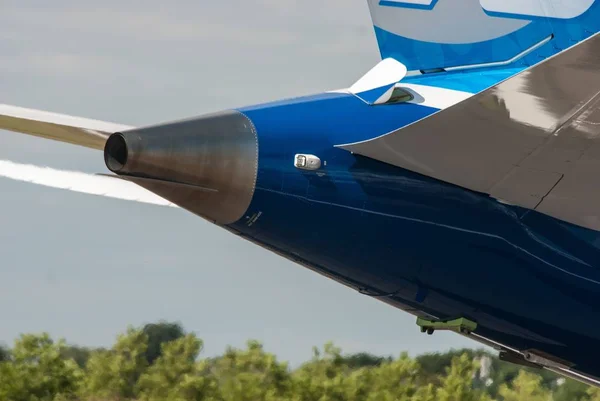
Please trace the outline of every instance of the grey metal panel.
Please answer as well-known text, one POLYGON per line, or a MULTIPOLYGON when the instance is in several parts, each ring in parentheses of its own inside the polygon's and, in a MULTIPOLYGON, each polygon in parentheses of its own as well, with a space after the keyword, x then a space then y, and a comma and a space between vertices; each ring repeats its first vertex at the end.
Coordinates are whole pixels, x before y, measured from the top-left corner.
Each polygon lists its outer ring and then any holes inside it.
POLYGON ((246 211, 253 197, 258 169, 258 138, 252 122, 243 114, 237 111, 226 111, 195 118, 131 130, 126 132, 113 134, 106 143, 104 155, 107 167, 114 173, 121 175, 166 199, 194 213, 219 224, 230 224, 240 219, 246 211))
POLYGON ((536 208, 540 204, 544 198, 555 186, 562 178, 562 174, 541 170, 537 170, 519 166, 515 168, 505 176, 506 177, 490 190, 497 199, 504 201, 507 200, 512 203, 532 209, 536 208))
POLYGON ((587 227, 600 230, 600 183, 597 178, 600 174, 600 142, 598 138, 600 131, 600 35, 596 34, 589 39, 463 102, 412 125, 373 140, 340 146, 346 150, 493 196, 514 204, 538 210, 564 220, 587 227))
POLYGON ((580 162, 567 174, 563 178, 553 190, 544 199, 538 207, 537 210, 541 212, 581 226, 596 229, 600 229, 600 191, 598 190, 600 177, 600 161, 594 161, 592 162, 580 162))

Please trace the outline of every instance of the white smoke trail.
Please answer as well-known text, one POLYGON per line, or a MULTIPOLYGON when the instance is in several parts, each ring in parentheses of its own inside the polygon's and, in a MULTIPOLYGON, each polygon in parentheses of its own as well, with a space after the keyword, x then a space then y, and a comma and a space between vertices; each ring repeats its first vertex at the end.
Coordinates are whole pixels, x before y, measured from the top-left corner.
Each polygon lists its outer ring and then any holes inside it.
POLYGON ((56 188, 77 192, 119 199, 139 202, 172 207, 179 207, 172 203, 145 189, 131 182, 116 178, 71 171, 59 170, 51 168, 13 162, 5 160, 0 160, 0 177, 56 188))

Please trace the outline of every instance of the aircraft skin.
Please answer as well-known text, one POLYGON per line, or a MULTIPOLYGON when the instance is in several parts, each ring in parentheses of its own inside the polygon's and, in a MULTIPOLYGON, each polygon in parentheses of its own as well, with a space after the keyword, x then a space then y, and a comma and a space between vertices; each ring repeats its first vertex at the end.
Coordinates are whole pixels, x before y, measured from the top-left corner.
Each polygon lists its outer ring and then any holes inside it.
MULTIPOLYGON (((600 233, 564 222, 537 212, 501 203, 490 197, 380 162, 351 154, 333 145, 366 140, 385 134, 396 128, 408 125, 437 112, 436 108, 413 104, 369 106, 350 94, 331 93, 239 109, 254 122, 259 138, 259 169, 253 200, 244 218, 228 227, 246 238, 339 281, 416 315, 443 318, 465 316, 479 323, 478 334, 515 349, 535 349, 576 364, 578 370, 600 378, 600 331, 595 329, 600 316, 600 233), (328 164, 317 172, 297 170, 291 162, 296 152, 317 155, 328 164)), ((513 75, 515 70, 492 70, 444 76, 437 74, 408 77, 401 81, 475 93, 502 80, 502 73, 513 75)), ((598 30, 598 3, 581 18, 597 27, 575 30, 571 20, 565 28, 579 40, 598 30)), ((559 50, 554 43, 527 57, 535 62, 559 50)), ((555 27, 554 34, 564 42, 566 38, 555 27)), ((519 60, 523 68, 533 62, 519 60)), ((552 21, 557 26, 565 21, 552 21)))
MULTIPOLYGON (((513 1, 471 0, 433 0, 389 1, 369 0, 382 57, 398 59, 411 71, 399 85, 425 95, 406 102, 375 105, 347 89, 242 108, 223 118, 238 118, 256 142, 256 159, 249 151, 237 160, 247 161, 246 173, 254 175, 254 182, 246 188, 248 202, 236 205, 241 212, 212 216, 205 205, 188 206, 192 195, 169 199, 169 189, 151 190, 241 236, 330 278, 414 315, 434 319, 463 317, 478 323, 471 338, 516 353, 529 350, 546 357, 546 367, 571 376, 582 373, 592 385, 600 375, 600 232, 540 212, 495 199, 489 195, 353 153, 339 145, 369 141, 404 127, 412 126, 588 38, 600 31, 600 1, 574 0, 567 6, 559 0, 546 0, 546 15, 541 17, 538 0, 524 1, 520 6, 513 1), (474 28, 464 27, 444 44, 443 37, 435 38, 435 26, 442 32, 457 21, 443 22, 452 3, 458 11, 472 10, 474 28), (432 20, 436 25, 429 29, 409 29, 398 24, 396 33, 389 31, 396 12, 400 18, 432 20), (293 162, 296 154, 316 155, 323 164, 316 170, 298 169, 293 162), (480 31, 487 18, 492 20, 496 34, 480 31), (518 54, 522 56, 506 65, 495 65, 518 54), (431 68, 445 68, 433 73, 422 73, 431 68), (462 67, 481 63, 488 64, 474 68, 462 67), (525 14, 514 15, 520 8, 525 14)), ((172 180, 161 169, 149 174, 137 165, 126 171, 107 164, 117 174, 172 180)), ((216 209, 230 204, 232 195, 213 201, 216 209)), ((158 139, 159 126, 147 136, 158 139)), ((204 124, 202 118, 189 124, 204 124)), ((177 182, 198 185, 185 179, 177 182)))
POLYGON ((382 106, 379 112, 350 95, 331 94, 300 99, 295 102, 241 109, 253 122, 259 135, 259 169, 253 200, 244 218, 229 226, 232 231, 323 274, 417 315, 445 318, 465 316, 479 323, 478 334, 516 349, 537 349, 578 364, 578 369, 600 376, 600 366, 595 351, 600 341, 600 332, 593 329, 600 313, 596 305, 600 302, 600 234, 532 211, 506 205, 482 195, 405 170, 366 158, 357 157, 332 146, 353 137, 360 139, 364 129, 384 134, 391 125, 404 125, 422 117, 436 110, 418 106, 397 112, 399 105, 382 106), (315 154, 328 163, 319 173, 300 171, 291 164, 295 153, 315 154))

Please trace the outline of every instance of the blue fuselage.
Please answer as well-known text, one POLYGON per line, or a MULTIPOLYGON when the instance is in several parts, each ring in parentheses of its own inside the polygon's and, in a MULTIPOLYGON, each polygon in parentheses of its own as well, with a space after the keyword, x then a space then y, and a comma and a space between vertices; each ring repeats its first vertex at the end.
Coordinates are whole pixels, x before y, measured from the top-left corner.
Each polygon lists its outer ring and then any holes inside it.
POLYGON ((517 349, 536 349, 577 364, 577 368, 600 377, 600 370, 594 351, 600 343, 599 319, 600 289, 600 237, 597 233, 530 211, 503 204, 487 196, 347 152, 334 145, 370 139, 425 118, 438 110, 415 104, 369 106, 352 95, 340 93, 330 93, 240 109, 255 124, 259 145, 259 167, 254 198, 244 218, 227 227, 240 235, 320 273, 413 314, 441 318, 466 317, 478 323, 477 334, 517 349), (299 170, 293 165, 294 155, 300 153, 317 155, 324 164, 318 171, 299 170))

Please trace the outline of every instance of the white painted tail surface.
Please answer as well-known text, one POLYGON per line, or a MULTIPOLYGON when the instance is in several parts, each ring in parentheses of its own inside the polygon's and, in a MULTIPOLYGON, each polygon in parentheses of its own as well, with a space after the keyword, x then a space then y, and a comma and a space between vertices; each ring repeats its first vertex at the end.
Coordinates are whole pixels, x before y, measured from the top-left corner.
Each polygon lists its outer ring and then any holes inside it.
POLYGON ((564 19, 571 19, 579 16, 586 12, 593 4, 595 0, 501 0, 480 0, 481 5, 486 11, 501 14, 511 14, 524 16, 541 17, 564 19))
POLYGON ((395 84, 402 80, 407 75, 407 68, 403 64, 392 58, 387 58, 380 62, 355 83, 349 88, 349 92, 358 97, 362 100, 369 104, 382 104, 386 102, 391 98, 395 84))
POLYGON ((32 165, 17 163, 5 160, 0 160, 0 176, 14 180, 82 193, 163 206, 178 207, 172 203, 141 187, 131 182, 114 177, 89 174, 80 172, 60 170, 32 165))

